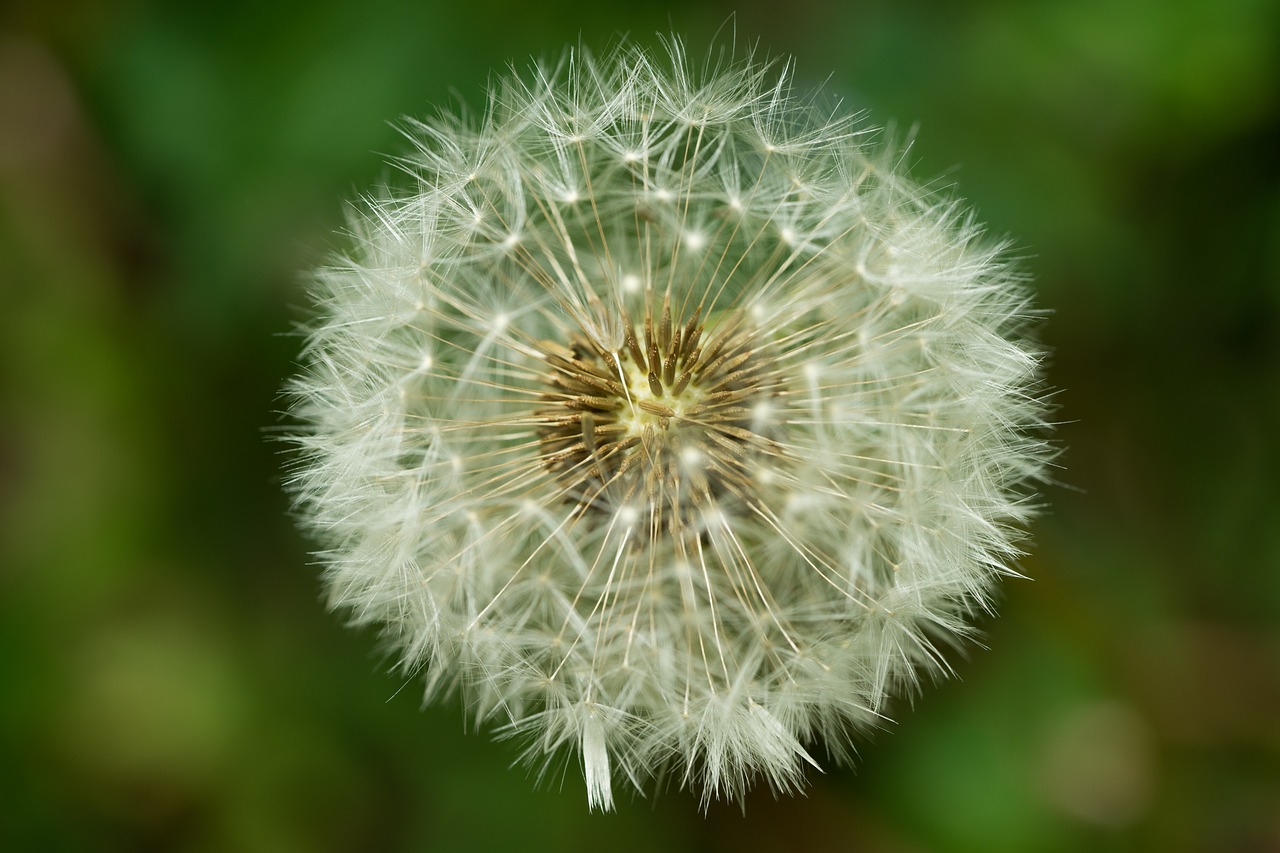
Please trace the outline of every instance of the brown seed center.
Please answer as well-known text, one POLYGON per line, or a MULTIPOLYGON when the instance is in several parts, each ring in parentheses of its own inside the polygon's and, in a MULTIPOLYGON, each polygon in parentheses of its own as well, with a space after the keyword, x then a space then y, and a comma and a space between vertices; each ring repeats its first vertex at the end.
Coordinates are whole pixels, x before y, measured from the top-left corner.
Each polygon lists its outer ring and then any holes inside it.
POLYGON ((650 301, 639 327, 623 314, 624 344, 612 352, 585 336, 571 338, 567 346, 553 342, 541 343, 548 372, 547 408, 539 412, 542 462, 564 485, 567 499, 586 509, 612 513, 626 507, 643 510, 651 535, 692 531, 699 510, 726 499, 754 500, 752 469, 759 454, 780 452, 771 437, 777 422, 770 415, 782 391, 770 358, 761 350, 759 337, 738 312, 726 316, 708 333, 699 308, 684 323, 673 323, 669 301, 665 299, 656 322, 650 301))

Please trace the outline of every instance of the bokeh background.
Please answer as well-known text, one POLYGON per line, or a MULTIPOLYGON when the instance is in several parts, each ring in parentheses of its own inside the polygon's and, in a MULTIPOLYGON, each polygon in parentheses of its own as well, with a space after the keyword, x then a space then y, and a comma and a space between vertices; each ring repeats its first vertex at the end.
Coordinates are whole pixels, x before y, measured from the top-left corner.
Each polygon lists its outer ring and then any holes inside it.
POLYGON ((1275 0, 980 0, 974 2, 767 0, 671 3, 337 0, 199 3, 156 0, 82 0, 0 5, 0 850, 858 851, 1280 850, 1280 25, 1275 0), (1034 579, 1006 583, 1001 617, 984 623, 986 645, 954 659, 959 677, 893 709, 897 723, 864 744, 857 768, 812 774, 806 797, 780 798, 758 789, 742 810, 716 804, 705 817, 683 792, 623 800, 616 815, 589 815, 576 767, 536 785, 510 745, 467 730, 458 707, 420 707, 418 686, 389 675, 372 636, 348 632, 322 607, 317 574, 281 493, 280 386, 293 371, 306 271, 338 246, 344 199, 391 174, 385 159, 404 147, 391 121, 457 102, 480 106, 489 71, 579 41, 603 49, 624 31, 645 44, 674 29, 698 53, 716 37, 799 57, 798 74, 918 141, 909 154, 916 177, 964 194, 996 234, 1012 234, 1045 307, 1063 467, 1024 569, 1034 579))

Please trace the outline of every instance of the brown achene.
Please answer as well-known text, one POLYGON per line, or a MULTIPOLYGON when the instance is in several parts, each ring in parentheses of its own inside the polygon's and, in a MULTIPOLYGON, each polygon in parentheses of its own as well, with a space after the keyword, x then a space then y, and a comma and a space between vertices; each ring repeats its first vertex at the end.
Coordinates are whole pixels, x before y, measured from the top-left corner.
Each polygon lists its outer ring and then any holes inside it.
POLYGON ((650 535, 685 532, 697 511, 729 496, 752 502, 751 458, 762 452, 779 452, 763 423, 782 389, 758 335, 738 311, 723 315, 710 333, 699 307, 684 322, 673 322, 670 298, 664 298, 656 320, 652 296, 646 299, 643 322, 637 326, 622 309, 623 345, 612 352, 586 335, 575 336, 565 345, 547 341, 539 342, 548 370, 548 390, 542 397, 549 407, 539 412, 542 461, 564 484, 567 498, 585 508, 612 512, 627 506, 646 509, 650 535))

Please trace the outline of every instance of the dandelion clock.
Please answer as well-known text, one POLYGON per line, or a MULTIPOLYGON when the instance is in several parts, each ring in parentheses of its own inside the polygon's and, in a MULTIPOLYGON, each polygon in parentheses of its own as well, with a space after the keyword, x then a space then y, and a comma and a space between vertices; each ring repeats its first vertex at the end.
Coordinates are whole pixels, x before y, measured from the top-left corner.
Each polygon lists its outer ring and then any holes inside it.
POLYGON ((658 56, 627 45, 600 59, 575 51, 558 66, 496 80, 482 118, 439 117, 409 126, 408 187, 365 200, 351 216, 350 252, 316 274, 317 312, 292 389, 301 451, 290 478, 299 512, 319 541, 330 603, 357 624, 379 625, 404 670, 422 675, 428 699, 456 695, 476 722, 520 739, 534 764, 574 754, 583 769, 590 806, 610 809, 616 788, 677 784, 709 798, 739 798, 756 779, 786 791, 801 784, 807 767, 847 757, 857 730, 884 723, 886 699, 947 668, 939 648, 968 634, 971 615, 989 606, 995 580, 1012 572, 1033 486, 1046 464, 1038 349, 1024 335, 1033 313, 1020 279, 960 205, 914 185, 856 121, 821 111, 792 92, 787 66, 750 60, 691 63, 675 44, 658 56))

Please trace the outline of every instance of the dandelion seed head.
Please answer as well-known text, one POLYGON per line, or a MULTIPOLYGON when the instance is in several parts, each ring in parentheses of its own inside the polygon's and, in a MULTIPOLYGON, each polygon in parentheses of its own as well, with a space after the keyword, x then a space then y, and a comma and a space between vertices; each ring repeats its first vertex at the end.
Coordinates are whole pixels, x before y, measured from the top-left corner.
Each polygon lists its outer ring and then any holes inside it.
POLYGON ((968 634, 971 614, 990 608, 994 582, 1011 572, 1047 459, 1038 350, 1025 333, 1033 314, 1021 279, 956 201, 931 196, 896 171, 897 160, 851 118, 833 118, 790 90, 790 67, 749 58, 693 65, 674 41, 664 57, 625 45, 602 59, 577 51, 560 66, 497 80, 487 115, 471 123, 444 117, 410 126, 414 150, 401 161, 415 186, 366 203, 353 215, 351 251, 316 275, 318 315, 309 332, 303 371, 292 384, 301 454, 290 479, 300 513, 322 541, 329 601, 358 624, 380 625, 406 670, 423 674, 429 699, 457 691, 476 720, 520 739, 535 764, 568 750, 580 759, 591 808, 611 809, 616 791, 668 781, 712 797, 739 798, 756 779, 792 791, 822 756, 847 757, 853 731, 882 724, 890 697, 912 690, 921 674, 949 671, 938 647, 968 634))

